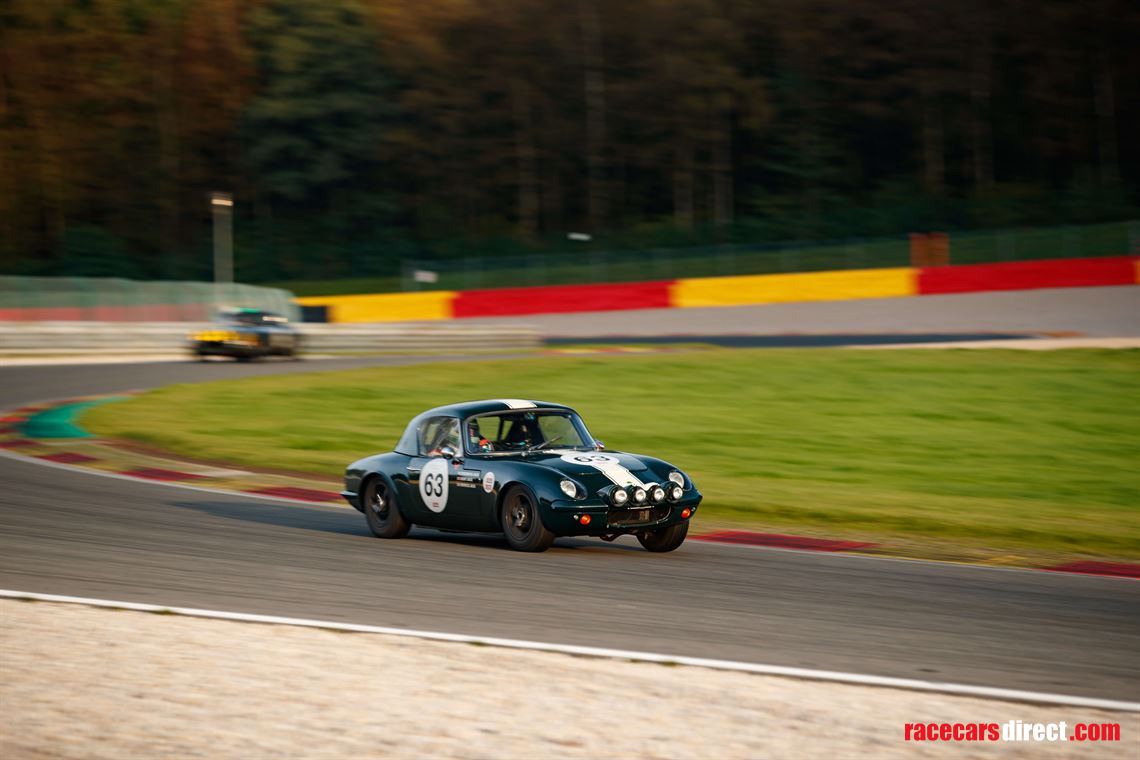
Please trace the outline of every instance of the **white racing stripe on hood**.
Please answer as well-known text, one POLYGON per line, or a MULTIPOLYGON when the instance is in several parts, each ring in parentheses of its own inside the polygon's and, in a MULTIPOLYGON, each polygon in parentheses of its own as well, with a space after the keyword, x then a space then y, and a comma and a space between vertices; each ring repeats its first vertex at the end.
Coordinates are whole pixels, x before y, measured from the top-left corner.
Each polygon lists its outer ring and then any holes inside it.
POLYGON ((532 401, 517 399, 497 399, 497 403, 502 403, 506 405, 511 409, 517 409, 536 408, 537 405, 532 401))
POLYGON ((551 453, 557 453, 563 461, 573 464, 577 464, 591 467, 601 473, 613 483, 619 486, 634 486, 645 487, 646 484, 642 482, 615 457, 607 454, 569 450, 552 450, 551 453))
POLYGON ((623 466, 619 464, 613 465, 592 465, 615 484, 621 486, 631 485, 645 488, 645 484, 641 481, 623 466))

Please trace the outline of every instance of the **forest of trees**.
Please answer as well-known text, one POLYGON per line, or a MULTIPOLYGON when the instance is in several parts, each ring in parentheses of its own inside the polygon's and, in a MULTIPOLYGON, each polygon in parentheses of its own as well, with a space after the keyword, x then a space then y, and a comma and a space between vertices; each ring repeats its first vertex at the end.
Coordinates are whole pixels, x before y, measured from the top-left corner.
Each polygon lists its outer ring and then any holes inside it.
POLYGON ((196 278, 210 277, 210 190, 234 193, 238 279, 260 281, 384 274, 404 259, 559 249, 569 232, 591 233, 594 246, 613 248, 885 235, 921 230, 1088 222, 1135 217, 1140 170, 1140 55, 1140 5, 1106 0, 149 0, 4 0, 0 10, 0 273, 196 278))

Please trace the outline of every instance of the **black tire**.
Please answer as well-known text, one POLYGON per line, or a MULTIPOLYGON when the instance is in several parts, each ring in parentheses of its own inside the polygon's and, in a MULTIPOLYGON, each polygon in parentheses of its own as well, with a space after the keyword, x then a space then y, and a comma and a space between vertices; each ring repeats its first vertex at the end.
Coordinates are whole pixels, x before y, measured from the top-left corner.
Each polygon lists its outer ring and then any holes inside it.
POLYGON ((525 552, 541 552, 547 550, 553 543, 555 535, 544 526, 538 513, 538 502, 532 490, 522 485, 517 485, 512 487, 504 494, 501 513, 501 526, 512 549, 525 552))
POLYGON ((411 525, 400 511, 394 493, 383 478, 376 476, 368 479, 360 495, 361 503, 368 525, 374 536, 387 539, 402 538, 409 532, 411 525))
POLYGON ((669 552, 678 548, 684 541, 687 535, 689 521, 684 521, 667 527, 651 531, 647 531, 637 534, 638 540, 647 551, 654 552, 669 552))

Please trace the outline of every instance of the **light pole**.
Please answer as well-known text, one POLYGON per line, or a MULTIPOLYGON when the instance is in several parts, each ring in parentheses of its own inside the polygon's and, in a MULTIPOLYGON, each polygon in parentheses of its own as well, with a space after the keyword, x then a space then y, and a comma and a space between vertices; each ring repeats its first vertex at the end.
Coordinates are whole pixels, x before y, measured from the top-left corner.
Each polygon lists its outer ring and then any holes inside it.
POLYGON ((213 267, 215 283, 232 283, 234 279, 233 270, 233 241, 232 222, 233 200, 230 193, 212 192, 210 196, 213 220, 213 267))

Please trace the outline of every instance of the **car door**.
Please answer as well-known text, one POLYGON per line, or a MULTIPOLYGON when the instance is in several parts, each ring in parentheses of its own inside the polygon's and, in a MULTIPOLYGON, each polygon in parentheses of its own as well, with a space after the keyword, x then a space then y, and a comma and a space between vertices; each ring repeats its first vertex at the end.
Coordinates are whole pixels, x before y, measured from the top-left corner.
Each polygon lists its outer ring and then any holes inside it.
POLYGON ((408 516, 413 522, 430 526, 463 530, 475 529, 478 504, 479 483, 472 483, 473 472, 465 468, 459 436, 459 420, 454 417, 431 417, 423 423, 419 432, 419 451, 407 464, 409 489, 412 497, 408 516))

